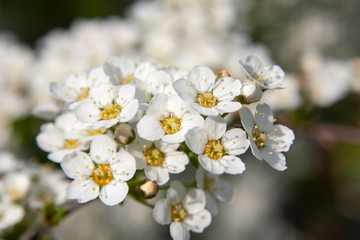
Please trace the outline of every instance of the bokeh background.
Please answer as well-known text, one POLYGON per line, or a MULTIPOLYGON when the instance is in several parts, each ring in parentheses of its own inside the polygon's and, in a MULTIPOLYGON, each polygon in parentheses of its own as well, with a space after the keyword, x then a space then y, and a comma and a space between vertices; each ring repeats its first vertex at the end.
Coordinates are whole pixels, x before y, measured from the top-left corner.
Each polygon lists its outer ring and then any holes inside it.
MULTIPOLYGON (((195 65, 209 65, 215 70, 229 69, 231 75, 241 75, 241 68, 237 61, 251 54, 259 56, 265 62, 279 64, 288 75, 289 90, 271 93, 264 97, 271 103, 279 122, 293 129, 296 136, 293 146, 286 155, 288 169, 280 173, 248 154, 244 158, 247 169, 242 175, 227 177, 237 191, 232 203, 221 203, 219 215, 213 218, 212 224, 201 234, 193 234, 191 239, 297 239, 360 239, 360 45, 359 16, 360 2, 356 0, 296 0, 184 1, 76 0, 72 1, 20 0, 0 0, 0 72, 1 76, 0 107, 1 151, 14 151, 17 157, 42 164, 52 165, 46 158, 46 154, 36 147, 35 138, 43 121, 37 117, 45 112, 48 120, 52 118, 54 109, 48 91, 48 82, 61 80, 66 74, 86 70, 102 64, 109 56, 123 54, 142 58, 151 57, 165 64, 189 68, 195 65)), ((61 239, 169 239, 168 226, 160 226, 152 218, 152 210, 128 198, 122 206, 108 208, 97 200, 66 217, 59 226, 51 231, 48 238, 61 239)), ((190 170, 172 179, 191 177, 194 173, 190 170)))

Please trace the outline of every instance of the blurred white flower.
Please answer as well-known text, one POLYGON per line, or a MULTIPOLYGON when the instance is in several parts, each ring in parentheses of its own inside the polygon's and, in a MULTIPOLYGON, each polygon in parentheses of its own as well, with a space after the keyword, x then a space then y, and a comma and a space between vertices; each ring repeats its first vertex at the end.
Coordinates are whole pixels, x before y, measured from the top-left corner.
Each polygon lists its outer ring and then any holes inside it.
POLYGON ((22 206, 13 204, 12 203, 0 202, 0 231, 1 231, 12 226, 21 221, 25 214, 25 211, 22 206))
POLYGON ((211 213, 215 217, 218 213, 218 208, 216 200, 221 201, 230 202, 233 197, 234 193, 234 189, 230 183, 226 181, 221 179, 220 175, 214 175, 206 171, 205 172, 203 168, 199 168, 196 172, 196 179, 197 187, 204 190, 206 198, 206 207, 211 213))
POLYGON ((263 90, 272 89, 278 89, 285 88, 283 82, 285 74, 281 67, 277 65, 263 65, 259 58, 255 56, 248 56, 245 60, 244 64, 240 59, 240 63, 244 70, 249 80, 256 82, 263 90))

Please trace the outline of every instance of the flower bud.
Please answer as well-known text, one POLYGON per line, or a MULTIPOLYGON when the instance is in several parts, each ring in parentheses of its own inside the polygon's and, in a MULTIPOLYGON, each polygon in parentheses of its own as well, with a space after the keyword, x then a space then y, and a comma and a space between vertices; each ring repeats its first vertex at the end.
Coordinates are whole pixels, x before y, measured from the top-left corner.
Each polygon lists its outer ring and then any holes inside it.
POLYGON ((226 77, 230 77, 230 74, 225 70, 223 70, 219 72, 216 76, 216 80, 226 77))
POLYGON ((141 183, 140 182, 139 188, 141 195, 146 199, 150 199, 156 196, 158 192, 158 185, 154 182, 150 180, 146 179, 146 180, 141 183))
POLYGON ((263 93, 261 89, 255 82, 251 81, 245 81, 242 85, 239 97, 238 99, 240 99, 239 101, 242 103, 248 104, 251 103, 258 101, 262 98, 263 93))
POLYGON ((135 133, 131 126, 130 125, 125 123, 120 123, 116 128, 114 134, 114 140, 120 145, 126 145, 131 143, 135 138, 135 133))

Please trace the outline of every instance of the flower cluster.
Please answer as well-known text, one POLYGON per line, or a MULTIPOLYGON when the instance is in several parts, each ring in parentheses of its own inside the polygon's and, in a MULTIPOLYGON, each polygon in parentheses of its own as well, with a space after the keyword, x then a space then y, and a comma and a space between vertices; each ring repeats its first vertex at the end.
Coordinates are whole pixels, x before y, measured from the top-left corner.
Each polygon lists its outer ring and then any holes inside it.
POLYGON ((51 92, 55 98, 63 102, 64 110, 52 123, 45 123, 36 139, 39 147, 49 153, 48 158, 52 161, 60 164, 65 174, 74 181, 67 188, 67 199, 75 199, 81 204, 99 197, 104 204, 111 206, 121 203, 129 194, 146 203, 146 198, 137 187, 146 179, 154 184, 168 189, 166 199, 159 200, 154 207, 154 219, 161 224, 170 224, 170 232, 173 239, 190 239, 190 231, 201 232, 211 223, 211 216, 218 213, 217 201, 229 201, 232 197, 233 191, 229 183, 222 181, 220 175, 224 173, 233 174, 240 174, 245 171, 245 165, 239 156, 245 153, 250 146, 254 156, 260 160, 265 160, 274 168, 281 171, 286 169, 285 157, 282 152, 287 152, 294 139, 294 134, 290 129, 282 125, 273 125, 274 120, 270 107, 265 104, 256 104, 261 98, 263 91, 281 88, 284 74, 280 66, 263 66, 258 58, 249 56, 243 65, 249 77, 244 81, 234 78, 226 71, 215 73, 207 66, 196 66, 188 73, 182 69, 163 66, 151 60, 138 61, 122 56, 112 58, 101 67, 91 70, 88 74, 70 75, 61 82, 51 84, 51 92), (190 164, 198 170, 192 188, 187 193, 183 184, 177 181, 167 184, 170 180, 171 174, 178 174, 188 169, 190 164), (229 114, 240 117, 242 121, 230 122, 229 114), (246 105, 251 103, 257 107, 253 114, 246 105))

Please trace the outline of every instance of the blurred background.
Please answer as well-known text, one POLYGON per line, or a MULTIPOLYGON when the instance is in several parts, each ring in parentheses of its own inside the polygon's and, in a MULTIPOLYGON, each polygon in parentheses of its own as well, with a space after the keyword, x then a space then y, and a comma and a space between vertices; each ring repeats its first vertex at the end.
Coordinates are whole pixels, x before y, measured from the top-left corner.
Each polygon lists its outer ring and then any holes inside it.
MULTIPOLYGON (((167 65, 178 66, 189 70, 196 65, 206 65, 217 71, 227 69, 232 76, 243 76, 238 60, 254 54, 268 64, 278 64, 285 70, 288 89, 266 92, 263 100, 272 106, 278 122, 294 129, 296 140, 286 156, 288 169, 283 172, 278 172, 249 154, 243 158, 247 169, 242 175, 225 177, 234 185, 236 192, 232 203, 220 203, 219 214, 202 234, 192 234, 192 239, 316 239, 360 239, 360 19, 360 0, 337 1, 333 0, 208 0, 163 0, 141 1, 91 0, 57 1, 35 0, 30 2, 23 0, 0 0, 0 152, 11 152, 23 162, 40 163, 52 169, 59 167, 46 159, 46 154, 36 147, 35 139, 41 124, 55 116, 58 110, 48 88, 50 82, 59 81, 68 74, 87 71, 92 68, 103 64, 110 56, 123 54, 138 58, 153 58, 167 65)), ((160 226, 152 218, 152 210, 128 198, 121 207, 107 207, 98 201, 93 202, 66 217, 59 226, 50 232, 48 239, 145 239, 169 239, 168 226, 160 226)), ((192 169, 174 178, 193 176, 192 169)))

